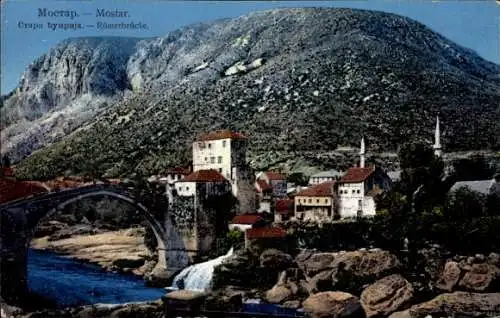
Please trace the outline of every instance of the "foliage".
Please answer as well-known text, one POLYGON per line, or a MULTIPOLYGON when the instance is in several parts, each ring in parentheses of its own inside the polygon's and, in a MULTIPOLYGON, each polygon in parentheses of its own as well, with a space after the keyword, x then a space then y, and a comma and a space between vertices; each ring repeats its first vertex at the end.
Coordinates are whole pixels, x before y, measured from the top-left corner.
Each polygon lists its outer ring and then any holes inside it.
POLYGON ((462 158, 458 160, 453 163, 453 167, 458 181, 484 180, 491 179, 495 171, 495 167, 487 162, 484 156, 477 154, 469 158, 462 158))
POLYGON ((460 219, 467 218, 480 217, 485 214, 485 204, 486 200, 485 196, 480 193, 473 191, 466 187, 463 187, 451 193, 447 200, 446 205, 444 211, 445 216, 449 219, 460 219))
POLYGON ((309 181, 308 179, 303 173, 297 172, 298 173, 293 173, 287 176, 286 181, 292 183, 293 183, 298 186, 307 186, 309 181))

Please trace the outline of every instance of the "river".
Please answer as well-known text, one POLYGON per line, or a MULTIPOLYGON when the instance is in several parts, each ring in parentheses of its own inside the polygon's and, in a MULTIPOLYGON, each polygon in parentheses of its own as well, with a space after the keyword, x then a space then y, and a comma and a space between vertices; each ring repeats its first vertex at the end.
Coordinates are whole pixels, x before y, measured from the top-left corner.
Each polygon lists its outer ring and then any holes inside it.
POLYGON ((30 290, 55 301, 60 306, 75 306, 99 303, 108 303, 110 304, 154 300, 158 299, 165 294, 165 289, 145 287, 143 279, 130 275, 106 272, 96 265, 83 263, 51 252, 30 249, 28 259, 28 277, 30 290))

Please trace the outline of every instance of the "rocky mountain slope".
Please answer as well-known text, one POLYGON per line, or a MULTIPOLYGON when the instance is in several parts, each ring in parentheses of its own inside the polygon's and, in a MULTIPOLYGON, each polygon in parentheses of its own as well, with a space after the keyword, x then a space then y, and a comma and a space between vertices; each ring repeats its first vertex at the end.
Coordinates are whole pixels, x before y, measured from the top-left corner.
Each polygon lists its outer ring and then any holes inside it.
MULTIPOLYGON (((114 68, 126 70, 119 82, 134 92, 101 113, 85 127, 58 142, 35 153, 18 165, 21 175, 42 177, 70 170, 74 173, 89 171, 110 176, 123 175, 137 170, 152 173, 168 166, 190 160, 190 144, 195 136, 204 131, 222 128, 241 130, 250 137, 250 155, 255 166, 265 161, 279 162, 290 158, 308 161, 316 159, 316 154, 334 149, 341 145, 357 146, 361 135, 365 135, 369 152, 391 151, 410 138, 432 140, 435 116, 439 114, 444 132, 443 141, 448 150, 473 149, 498 149, 500 145, 500 66, 483 59, 471 50, 461 47, 413 20, 393 14, 353 9, 302 8, 263 11, 236 18, 188 26, 158 38, 138 41, 128 59, 123 54, 123 63, 103 70, 103 78, 114 68)), ((32 142, 35 135, 18 130, 18 134, 8 134, 6 140, 23 140, 8 148, 14 154, 27 153, 40 147, 43 142, 32 142)), ((52 128, 41 134, 46 139, 72 118, 72 113, 59 123, 52 121, 52 128)), ((12 99, 26 96, 23 91, 7 100, 6 111, 12 112, 12 99)), ((44 110, 27 102, 18 105, 44 110)), ((23 124, 13 118, 11 127, 18 127, 23 124)), ((54 77, 50 82, 56 84, 61 80, 54 77)))
POLYGON ((137 39, 105 37, 101 38, 77 38, 64 41, 29 65, 16 90, 10 93, 2 104, 0 125, 2 130, 1 143, 2 151, 11 152, 14 159, 18 159, 47 144, 62 138, 91 119, 110 103, 117 102, 130 87, 126 69, 126 64, 134 49, 137 39))

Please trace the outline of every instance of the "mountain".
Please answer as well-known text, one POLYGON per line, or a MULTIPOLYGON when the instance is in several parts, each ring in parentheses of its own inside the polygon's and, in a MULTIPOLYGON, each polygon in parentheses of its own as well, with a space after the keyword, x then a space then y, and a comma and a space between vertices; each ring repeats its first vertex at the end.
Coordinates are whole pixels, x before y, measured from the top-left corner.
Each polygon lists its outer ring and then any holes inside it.
MULTIPOLYGON (((94 99, 79 110, 102 109, 66 129, 66 137, 34 153, 18 164, 18 171, 26 176, 41 177, 66 172, 76 173, 91 171, 109 176, 125 175, 133 171, 150 173, 190 160, 190 142, 201 132, 223 128, 239 130, 250 136, 249 152, 252 165, 259 166, 289 160, 311 164, 324 153, 345 145, 356 146, 364 134, 368 152, 394 151, 401 143, 414 138, 432 141, 435 118, 439 114, 444 132, 442 141, 448 151, 468 149, 500 149, 500 66, 483 59, 473 51, 456 44, 414 20, 393 14, 355 9, 302 8, 261 11, 237 18, 187 26, 161 37, 139 41, 129 40, 130 54, 121 52, 118 45, 109 45, 109 54, 119 54, 112 67, 97 69, 96 78, 113 78, 114 89, 99 90, 98 96, 111 96, 121 101, 98 108, 94 99)), ((32 109, 43 118, 51 118, 50 127, 39 137, 24 129, 14 130, 33 118, 10 117, 6 130, 15 131, 6 137, 11 146, 3 149, 14 154, 26 154, 52 141, 50 136, 81 114, 69 106, 59 107, 60 121, 53 120, 55 110, 33 105, 30 98, 48 83, 56 87, 54 94, 66 95, 59 74, 64 69, 59 60, 46 83, 38 76, 28 88, 22 81, 22 89, 6 101, 5 111, 11 113, 17 109, 32 109)), ((90 39, 67 40, 66 45, 78 47, 90 39)), ((84 95, 74 90, 72 101, 84 95)), ((104 45, 111 39, 92 39, 104 45)), ((32 78, 37 72, 28 69, 27 76, 32 78)), ((336 165, 334 156, 329 158, 331 165, 336 165)), ((85 82, 88 78, 84 76, 75 82, 85 82)))
POLYGON ((10 152, 13 159, 19 159, 46 144, 60 139, 93 118, 109 104, 121 99, 124 93, 130 89, 126 68, 128 59, 134 50, 137 39, 104 37, 102 38, 79 38, 66 40, 32 63, 22 77, 16 90, 2 98, 1 121, 2 136, 1 137, 2 152, 10 152))

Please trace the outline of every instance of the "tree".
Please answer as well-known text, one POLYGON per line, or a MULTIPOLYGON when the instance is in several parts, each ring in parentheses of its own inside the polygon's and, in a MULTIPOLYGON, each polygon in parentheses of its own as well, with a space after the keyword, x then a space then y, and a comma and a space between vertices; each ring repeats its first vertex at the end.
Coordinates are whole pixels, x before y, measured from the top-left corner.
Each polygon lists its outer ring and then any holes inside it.
POLYGON ((293 183, 298 186, 307 186, 308 184, 308 179, 304 174, 300 172, 296 172, 289 175, 286 179, 287 182, 293 183))
POLYGON ((477 217, 483 216, 485 209, 484 205, 485 199, 483 195, 477 192, 473 191, 466 187, 462 187, 453 192, 448 198, 445 206, 444 213, 446 218, 451 219, 457 219, 477 217))
POLYGON ((439 157, 435 156, 432 148, 426 144, 420 143, 410 143, 404 145, 399 152, 400 165, 402 169, 401 178, 401 185, 404 196, 405 195, 410 206, 414 206, 414 209, 417 214, 425 210, 432 210, 432 207, 443 200, 447 189, 443 189, 441 180, 444 174, 444 166, 443 162, 439 157))
POLYGON ((453 163, 454 168, 456 177, 458 181, 484 180, 491 178, 494 173, 493 167, 488 164, 485 159, 483 155, 475 155, 469 158, 460 159, 453 163))

